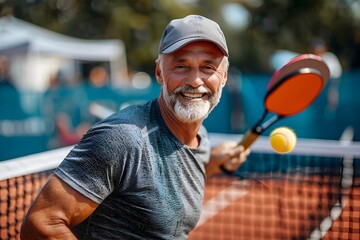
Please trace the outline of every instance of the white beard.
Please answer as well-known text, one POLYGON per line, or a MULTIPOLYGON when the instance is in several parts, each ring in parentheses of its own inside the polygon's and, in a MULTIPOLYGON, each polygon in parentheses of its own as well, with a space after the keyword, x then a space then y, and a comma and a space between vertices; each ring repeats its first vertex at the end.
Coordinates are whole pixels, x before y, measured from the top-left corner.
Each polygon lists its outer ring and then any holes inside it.
POLYGON ((167 87, 166 82, 164 82, 162 90, 164 99, 167 106, 175 115, 180 121, 185 123, 189 123, 205 119, 218 103, 221 97, 222 89, 219 89, 218 93, 214 94, 212 92, 209 88, 202 86, 197 88, 193 88, 189 86, 185 86, 181 87, 175 89, 171 95, 169 93, 167 87), (190 103, 185 104, 179 101, 176 94, 183 91, 198 93, 202 93, 207 92, 210 96, 208 100, 206 100, 190 103))

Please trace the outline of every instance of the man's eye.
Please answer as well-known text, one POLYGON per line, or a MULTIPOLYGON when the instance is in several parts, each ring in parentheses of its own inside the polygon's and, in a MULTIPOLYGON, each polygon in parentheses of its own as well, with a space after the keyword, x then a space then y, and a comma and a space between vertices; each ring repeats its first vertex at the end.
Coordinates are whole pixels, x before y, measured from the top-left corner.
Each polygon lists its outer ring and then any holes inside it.
POLYGON ((175 69, 180 71, 184 71, 184 70, 188 69, 188 67, 184 65, 178 65, 174 67, 176 68, 175 69))
POLYGON ((216 69, 214 66, 210 65, 205 65, 204 67, 203 65, 203 70, 206 71, 215 71, 216 69))

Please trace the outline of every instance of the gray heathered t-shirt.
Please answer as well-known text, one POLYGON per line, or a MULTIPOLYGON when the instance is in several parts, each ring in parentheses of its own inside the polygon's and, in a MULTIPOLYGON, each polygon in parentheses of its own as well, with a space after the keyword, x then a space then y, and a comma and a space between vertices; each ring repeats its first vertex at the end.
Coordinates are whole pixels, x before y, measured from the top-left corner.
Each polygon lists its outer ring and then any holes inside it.
POLYGON ((129 107, 115 114, 93 126, 79 143, 68 155, 55 171, 56 175, 79 192, 100 205, 90 217, 72 230, 79 239, 97 239, 187 239, 189 231, 195 226, 198 220, 203 199, 205 180, 205 164, 209 161, 210 151, 210 145, 206 131, 203 126, 198 134, 201 140, 199 148, 189 148, 177 139, 169 130, 162 119, 157 100, 152 100, 143 105, 129 107))

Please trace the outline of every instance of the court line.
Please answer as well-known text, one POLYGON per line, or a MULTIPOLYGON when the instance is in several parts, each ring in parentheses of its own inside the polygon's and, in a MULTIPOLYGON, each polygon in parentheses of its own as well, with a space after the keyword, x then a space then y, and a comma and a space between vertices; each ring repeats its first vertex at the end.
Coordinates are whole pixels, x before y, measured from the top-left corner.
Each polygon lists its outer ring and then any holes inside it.
POLYGON ((242 181, 234 180, 231 185, 217 194, 217 196, 205 202, 202 208, 200 218, 195 228, 195 229, 199 227, 208 221, 208 220, 216 215, 234 202, 241 198, 245 196, 250 192, 247 190, 248 182, 247 180, 242 181))
MULTIPOLYGON (((343 163, 343 168, 341 184, 341 198, 334 205, 331 209, 328 216, 324 218, 321 222, 319 226, 318 226, 311 232, 310 236, 310 240, 318 240, 323 238, 328 232, 331 228, 334 222, 339 218, 347 204, 348 200, 348 196, 346 195, 344 196, 344 190, 347 190, 345 194, 348 194, 348 192, 352 186, 353 182, 353 166, 354 156, 344 156, 343 163)), ((340 144, 345 146, 351 144, 354 134, 354 129, 349 125, 343 132, 340 138, 340 144)))

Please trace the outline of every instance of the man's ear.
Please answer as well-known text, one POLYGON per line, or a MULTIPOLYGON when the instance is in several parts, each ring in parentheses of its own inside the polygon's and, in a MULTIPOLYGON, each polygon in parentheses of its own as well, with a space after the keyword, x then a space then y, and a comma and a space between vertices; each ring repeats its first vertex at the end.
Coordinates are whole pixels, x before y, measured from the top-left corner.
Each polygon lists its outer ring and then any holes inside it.
POLYGON ((222 86, 225 86, 226 83, 228 78, 228 71, 225 71, 224 77, 222 81, 222 86))
POLYGON ((162 86, 163 82, 161 71, 160 65, 160 61, 158 60, 154 63, 156 63, 155 74, 157 82, 162 86))

